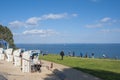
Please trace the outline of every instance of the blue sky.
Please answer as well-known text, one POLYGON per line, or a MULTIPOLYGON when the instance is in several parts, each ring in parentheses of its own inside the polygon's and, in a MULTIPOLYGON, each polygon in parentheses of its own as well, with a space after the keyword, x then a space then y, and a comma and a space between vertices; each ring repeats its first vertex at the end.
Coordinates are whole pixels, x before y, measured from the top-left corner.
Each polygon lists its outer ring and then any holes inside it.
POLYGON ((0 24, 1 24, 10 28, 14 36, 14 39, 15 43, 120 43, 120 0, 0 0, 0 24))

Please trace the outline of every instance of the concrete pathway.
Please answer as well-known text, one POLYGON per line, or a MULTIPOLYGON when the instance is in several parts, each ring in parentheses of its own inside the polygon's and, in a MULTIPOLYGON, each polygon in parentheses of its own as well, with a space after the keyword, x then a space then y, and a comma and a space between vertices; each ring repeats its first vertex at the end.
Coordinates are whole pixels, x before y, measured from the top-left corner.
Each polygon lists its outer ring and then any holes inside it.
POLYGON ((53 68, 50 68, 51 64, 51 62, 42 60, 41 63, 42 61, 43 66, 41 68, 41 72, 39 73, 40 72, 28 73, 23 73, 20 69, 20 67, 16 67, 11 63, 13 62, 1 61, 0 62, 0 80, 102 80, 98 78, 88 74, 82 72, 71 68, 69 67, 54 63, 53 64, 53 68))
POLYGON ((45 67, 42 67, 41 70, 40 74, 39 72, 29 73, 23 73, 20 69, 20 67, 16 67, 11 63, 13 62, 1 61, 0 62, 0 80, 60 80, 57 76, 52 73, 53 72, 49 70, 45 67))
MULTIPOLYGON (((53 67, 52 72, 58 76, 61 80, 103 80, 101 79, 96 77, 89 74, 85 73, 82 72, 71 68, 60 64, 53 63, 53 67)), ((50 65, 51 62, 45 61, 41 61, 43 62, 49 65, 50 65)))

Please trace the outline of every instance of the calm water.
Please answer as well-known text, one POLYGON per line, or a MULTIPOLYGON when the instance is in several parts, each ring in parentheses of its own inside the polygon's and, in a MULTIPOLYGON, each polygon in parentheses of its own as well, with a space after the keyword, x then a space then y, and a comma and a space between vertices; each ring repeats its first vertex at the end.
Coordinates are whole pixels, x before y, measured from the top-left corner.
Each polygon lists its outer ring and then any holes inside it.
POLYGON ((100 58, 101 58, 104 53, 107 57, 111 58, 115 58, 116 57, 120 59, 120 44, 17 44, 15 45, 19 48, 24 48, 25 50, 29 50, 38 49, 42 51, 44 52, 42 53, 46 53, 51 54, 49 53, 59 54, 61 50, 64 50, 65 54, 68 55, 68 52, 73 53, 74 50, 76 56, 80 56, 80 53, 84 54, 82 55, 84 56, 87 52, 88 56, 91 56, 91 53, 94 53, 95 55, 95 57, 100 58))

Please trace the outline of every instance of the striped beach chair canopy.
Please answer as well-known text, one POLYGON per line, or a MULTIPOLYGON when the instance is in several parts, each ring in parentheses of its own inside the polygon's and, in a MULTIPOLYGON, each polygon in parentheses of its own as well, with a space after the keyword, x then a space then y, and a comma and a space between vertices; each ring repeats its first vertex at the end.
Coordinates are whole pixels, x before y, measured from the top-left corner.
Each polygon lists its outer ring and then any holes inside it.
POLYGON ((9 47, 9 43, 6 41, 2 39, 0 39, 0 48, 8 49, 7 48, 9 47))

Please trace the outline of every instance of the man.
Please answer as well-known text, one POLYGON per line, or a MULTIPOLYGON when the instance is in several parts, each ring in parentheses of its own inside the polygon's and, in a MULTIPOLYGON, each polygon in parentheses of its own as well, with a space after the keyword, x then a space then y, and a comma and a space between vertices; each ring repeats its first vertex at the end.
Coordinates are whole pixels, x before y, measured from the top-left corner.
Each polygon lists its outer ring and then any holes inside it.
POLYGON ((60 52, 61 60, 63 60, 64 55, 64 51, 62 51, 60 52))

